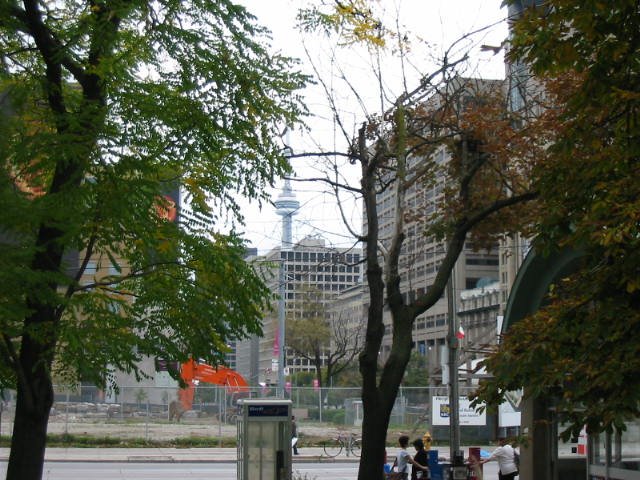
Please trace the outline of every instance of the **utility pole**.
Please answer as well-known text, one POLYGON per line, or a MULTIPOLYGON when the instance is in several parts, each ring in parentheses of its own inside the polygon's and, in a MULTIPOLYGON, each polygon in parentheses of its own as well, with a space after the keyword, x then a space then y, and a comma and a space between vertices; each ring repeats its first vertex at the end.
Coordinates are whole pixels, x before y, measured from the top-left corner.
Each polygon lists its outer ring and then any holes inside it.
MULTIPOLYGON (((280 255, 278 295, 279 295, 278 310, 278 328, 276 334, 276 338, 278 353, 277 357, 278 375, 278 388, 283 399, 285 395, 285 377, 284 373, 285 363, 285 312, 286 278, 285 265, 287 252, 291 250, 292 246, 292 217, 297 214, 300 205, 291 187, 290 180, 286 178, 282 191, 274 203, 278 215, 282 217, 282 233, 280 255)), ((287 146, 284 153, 285 157, 290 158, 292 154, 292 150, 287 146)))
POLYGON ((285 349, 285 337, 284 333, 285 327, 285 267, 286 251, 281 247, 280 255, 278 293, 279 297, 278 304, 278 319, 277 342, 278 352, 277 350, 278 374, 278 386, 279 394, 283 399, 285 396, 285 382, 284 367, 285 357, 284 353, 285 349))
POLYGON ((463 454, 460 448, 459 398, 458 377, 458 352, 459 340, 456 335, 458 328, 458 321, 456 308, 455 287, 455 265, 451 272, 447 285, 448 317, 449 315, 448 330, 448 358, 449 380, 450 432, 450 457, 453 469, 452 479, 466 478, 466 468, 464 465, 463 454), (459 476, 464 473, 463 477, 459 476))

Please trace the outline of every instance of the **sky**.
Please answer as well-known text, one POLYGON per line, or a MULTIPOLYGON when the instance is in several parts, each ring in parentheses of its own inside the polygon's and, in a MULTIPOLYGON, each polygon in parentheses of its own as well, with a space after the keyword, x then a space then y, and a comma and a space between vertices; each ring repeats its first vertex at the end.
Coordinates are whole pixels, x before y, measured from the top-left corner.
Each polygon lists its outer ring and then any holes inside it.
MULTIPOLYGON (((392 54, 373 56, 363 47, 336 47, 336 40, 319 34, 302 34, 295 28, 297 11, 314 3, 308 0, 238 0, 257 17, 258 22, 272 32, 272 47, 275 52, 300 59, 303 72, 323 79, 305 89, 305 99, 311 114, 305 121, 308 129, 291 131, 286 138, 294 153, 326 151, 345 151, 346 140, 329 107, 326 90, 334 97, 342 124, 348 136, 353 135, 367 114, 375 113, 384 108, 373 67, 380 64, 386 98, 396 98, 404 88, 412 89, 421 77, 433 71, 438 60, 454 42, 470 32, 480 31, 469 38, 459 42, 451 50, 451 58, 468 51, 471 58, 461 74, 486 78, 504 78, 503 52, 496 54, 480 50, 481 45, 499 46, 507 36, 506 8, 499 8, 503 0, 379 0, 373 2, 386 26, 408 34, 410 49, 403 64, 392 54), (341 74, 348 79, 349 85, 340 79, 341 74), (351 91, 358 91, 359 100, 351 91)), ((329 245, 339 249, 354 246, 354 238, 343 224, 335 196, 321 183, 293 181, 291 186, 301 206, 293 221, 293 242, 310 235, 322 236, 329 245)), ((245 220, 244 237, 262 254, 280 244, 282 223, 273 206, 242 201, 245 220)), ((326 164, 320 158, 293 158, 292 165, 297 179, 326 176, 326 164)), ((345 214, 356 233, 361 231, 361 204, 343 194, 341 200, 345 214)), ((342 161, 339 171, 350 184, 357 185, 360 168, 342 161)), ((279 179, 271 193, 274 201, 283 185, 279 179)))

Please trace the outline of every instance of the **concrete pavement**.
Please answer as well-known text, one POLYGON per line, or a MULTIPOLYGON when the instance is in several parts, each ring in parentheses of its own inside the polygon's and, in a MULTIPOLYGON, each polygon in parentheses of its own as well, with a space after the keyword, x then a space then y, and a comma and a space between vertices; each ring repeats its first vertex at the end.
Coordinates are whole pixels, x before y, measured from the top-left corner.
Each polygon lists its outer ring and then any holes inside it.
MULTIPOLYGON (((236 448, 221 448, 216 447, 206 448, 69 448, 51 447, 46 449, 45 461, 52 462, 116 462, 149 463, 165 462, 176 463, 200 463, 235 462, 237 458, 236 448)), ((343 452, 338 457, 327 457, 322 447, 299 447, 300 454, 293 457, 293 463, 344 462, 358 462, 360 457, 348 456, 343 452)), ((9 457, 9 448, 0 448, 0 461, 7 461, 9 457)), ((437 448, 443 460, 448 457, 448 447, 437 448)), ((389 447, 390 461, 392 461, 395 449, 389 447)), ((464 447, 465 459, 468 455, 468 448, 464 447)), ((485 449, 492 449, 492 447, 481 447, 485 449)))
MULTIPOLYGON (((99 448, 65 448, 51 447, 46 449, 45 461, 52 462, 121 462, 144 463, 168 462, 197 463, 235 462, 237 458, 237 452, 235 448, 99 448)), ((351 456, 347 457, 344 453, 337 457, 332 458, 325 455, 321 447, 299 448, 300 455, 293 456, 293 463, 314 462, 357 462, 359 458, 351 456)), ((7 461, 9 457, 9 448, 0 448, 0 461, 7 461)))

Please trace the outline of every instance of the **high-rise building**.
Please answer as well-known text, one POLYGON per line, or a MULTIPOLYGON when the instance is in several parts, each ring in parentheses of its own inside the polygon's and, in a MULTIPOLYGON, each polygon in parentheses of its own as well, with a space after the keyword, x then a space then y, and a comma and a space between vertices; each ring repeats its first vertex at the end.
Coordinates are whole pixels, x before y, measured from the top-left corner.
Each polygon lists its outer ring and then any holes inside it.
MULTIPOLYGON (((508 109, 513 112, 519 112, 524 119, 528 117, 529 112, 539 113, 540 105, 535 99, 541 92, 541 86, 532 74, 527 64, 523 60, 516 59, 506 63, 506 81, 508 92, 508 109)), ((501 313, 505 310, 509 294, 517 274, 530 248, 530 240, 517 233, 513 233, 502 240, 500 244, 500 307, 501 313)), ((508 17, 511 22, 515 22, 526 8, 542 5, 542 0, 519 0, 508 5, 508 17)))
MULTIPOLYGON (((342 292, 351 287, 361 284, 361 249, 338 249, 327 246, 324 239, 317 237, 307 237, 294 244, 292 237, 292 222, 300 207, 288 178, 275 202, 276 213, 282 217, 282 244, 263 256, 251 255, 247 258, 263 276, 266 283, 278 298, 263 318, 263 335, 236 343, 236 369, 252 384, 284 384, 284 376, 294 372, 315 370, 315 364, 310 361, 311 353, 302 352, 294 353, 294 348, 287 348, 286 322, 304 318, 316 318, 319 324, 331 325, 330 304, 342 292)), ((321 356, 323 363, 332 347, 332 341, 329 337, 325 350, 321 356)))
MULTIPOLYGON (((274 293, 284 291, 285 309, 285 318, 290 319, 301 318, 305 313, 305 300, 311 291, 320 305, 320 312, 329 321, 332 302, 340 293, 360 284, 362 276, 361 249, 338 249, 328 246, 323 238, 315 237, 307 237, 287 248, 276 247, 265 255, 246 258, 264 275, 266 283, 274 293), (280 289, 279 281, 280 277, 279 270, 281 263, 283 268, 284 288, 280 289)), ((262 336, 240 341, 236 344, 236 366, 238 371, 253 384, 276 384, 278 379, 277 365, 278 351, 278 320, 277 301, 274 301, 273 310, 265 313, 262 336)), ((291 349, 286 349, 285 369, 289 374, 298 371, 312 371, 315 367, 307 359, 293 355, 291 349)), ((285 336, 285 348, 288 343, 285 336)))
MULTIPOLYGON (((432 182, 416 183, 406 192, 404 226, 405 238, 398 267, 401 279, 401 288, 406 301, 410 301, 427 291, 433 283, 446 252, 445 241, 435 239, 424 234, 432 218, 443 206, 446 177, 440 172, 432 182)), ((437 383, 448 330, 449 313, 446 292, 439 301, 414 321, 413 338, 415 350, 429 358, 430 377, 437 383)), ((456 311, 460 309, 460 295, 462 291, 499 281, 499 258, 497 245, 490 250, 477 250, 468 242, 453 269, 453 289, 456 311)), ((377 198, 380 241, 388 247, 396 226, 395 213, 396 194, 394 189, 388 188, 381 191, 377 198)), ((451 158, 450 153, 445 146, 440 146, 429 157, 413 156, 406 159, 410 168, 416 168, 431 161, 439 167, 445 167, 451 158)), ((384 312, 385 332, 380 352, 383 359, 389 354, 392 342, 391 315, 388 310, 384 312)), ((456 79, 457 82, 469 82, 470 93, 487 88, 502 88, 502 82, 471 79, 456 79)), ((362 231, 366 232, 366 222, 362 231)))

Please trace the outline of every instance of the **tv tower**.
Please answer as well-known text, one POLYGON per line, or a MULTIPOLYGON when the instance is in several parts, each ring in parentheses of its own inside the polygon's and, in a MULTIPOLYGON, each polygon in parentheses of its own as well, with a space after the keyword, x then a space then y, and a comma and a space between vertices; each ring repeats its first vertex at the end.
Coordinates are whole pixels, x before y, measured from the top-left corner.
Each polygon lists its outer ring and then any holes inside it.
POLYGON ((300 204, 297 200, 295 195, 291 188, 290 179, 285 179, 284 187, 274 203, 278 215, 282 217, 282 244, 281 249, 283 250, 292 248, 292 217, 297 214, 300 204))

